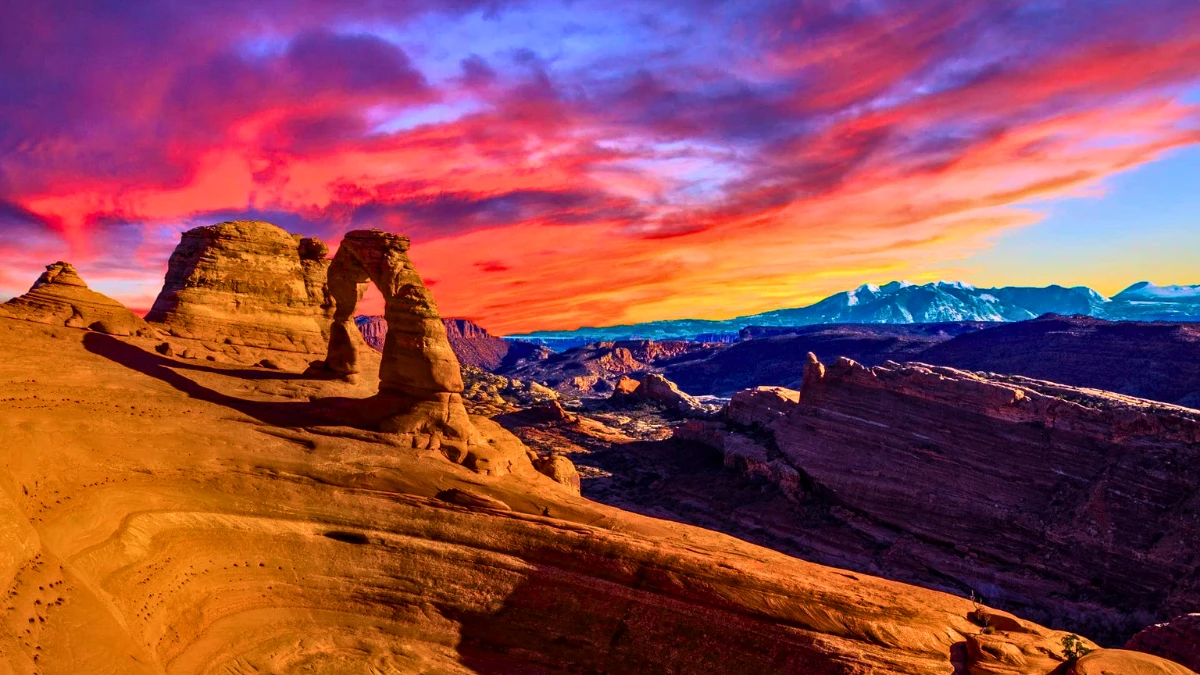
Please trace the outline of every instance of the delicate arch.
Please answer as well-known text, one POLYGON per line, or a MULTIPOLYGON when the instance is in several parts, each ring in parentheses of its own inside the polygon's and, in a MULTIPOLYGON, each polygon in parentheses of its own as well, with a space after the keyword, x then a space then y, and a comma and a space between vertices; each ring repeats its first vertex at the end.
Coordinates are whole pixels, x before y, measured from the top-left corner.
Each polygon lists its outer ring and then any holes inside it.
POLYGON ((354 317, 368 284, 374 282, 384 297, 387 332, 379 374, 381 392, 394 392, 417 398, 444 393, 460 394, 463 388, 459 363, 449 344, 445 328, 433 298, 408 258, 409 240, 405 237, 376 230, 363 230, 347 233, 329 268, 327 285, 335 306, 326 365, 330 370, 345 374, 359 373, 362 340, 358 338, 354 317))

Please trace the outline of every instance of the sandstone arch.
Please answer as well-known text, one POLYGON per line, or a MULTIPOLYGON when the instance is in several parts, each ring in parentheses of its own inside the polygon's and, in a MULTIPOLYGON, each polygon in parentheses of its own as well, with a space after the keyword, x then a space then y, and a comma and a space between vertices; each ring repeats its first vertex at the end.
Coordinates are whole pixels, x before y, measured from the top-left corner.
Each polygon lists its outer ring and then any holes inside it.
POLYGON ((384 314, 388 329, 380 368, 380 394, 374 401, 381 409, 381 431, 411 435, 415 447, 439 448, 455 461, 463 461, 470 446, 480 445, 479 434, 471 424, 461 398, 463 387, 460 368, 433 298, 406 255, 410 245, 409 238, 376 230, 360 230, 347 233, 328 270, 328 287, 335 306, 325 367, 346 376, 360 372, 360 352, 365 346, 353 321, 358 305, 371 282, 379 288, 385 300, 384 314))

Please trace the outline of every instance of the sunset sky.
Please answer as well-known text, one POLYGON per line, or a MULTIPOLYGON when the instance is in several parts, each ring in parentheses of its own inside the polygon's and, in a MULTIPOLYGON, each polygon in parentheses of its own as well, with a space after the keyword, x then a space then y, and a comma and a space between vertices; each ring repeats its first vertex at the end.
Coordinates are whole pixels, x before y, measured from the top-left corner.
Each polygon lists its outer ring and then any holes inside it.
POLYGON ((980 285, 1087 284, 1109 295, 1138 280, 1200 284, 1200 3, 1195 0, 785 0, 637 0, 386 2, 367 0, 100 2, 4 0, 0 32, 0 299, 24 292, 48 262, 70 260, 92 286, 142 311, 152 303, 180 231, 233 218, 257 218, 336 244, 347 230, 379 227, 411 236, 413 257, 446 315, 471 317, 498 334, 684 317, 721 318, 804 304, 868 281, 958 279, 980 285))

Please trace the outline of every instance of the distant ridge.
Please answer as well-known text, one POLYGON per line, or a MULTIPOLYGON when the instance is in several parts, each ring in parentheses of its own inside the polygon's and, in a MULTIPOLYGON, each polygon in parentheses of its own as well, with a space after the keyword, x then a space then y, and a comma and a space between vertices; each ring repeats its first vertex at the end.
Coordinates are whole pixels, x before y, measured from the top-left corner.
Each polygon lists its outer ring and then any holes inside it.
POLYGON ((1028 320, 1047 314, 1090 316, 1115 321, 1200 321, 1200 286, 1159 286, 1143 280, 1109 299, 1087 286, 1006 287, 980 288, 958 281, 940 281, 919 285, 902 280, 881 285, 865 284, 853 290, 840 292, 806 307, 784 309, 719 321, 685 319, 563 331, 543 331, 509 337, 536 342, 560 350, 600 341, 635 339, 696 339, 703 334, 705 341, 734 335, 748 326, 803 326, 829 324, 910 324, 956 322, 1008 322, 1028 320))

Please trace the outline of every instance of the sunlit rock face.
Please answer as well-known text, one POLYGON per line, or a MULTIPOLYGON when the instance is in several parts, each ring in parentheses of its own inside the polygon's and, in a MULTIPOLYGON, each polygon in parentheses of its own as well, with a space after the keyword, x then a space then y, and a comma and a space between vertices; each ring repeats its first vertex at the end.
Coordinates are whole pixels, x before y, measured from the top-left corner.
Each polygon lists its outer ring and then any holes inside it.
POLYGON ((1012 376, 987 375, 916 363, 866 367, 844 358, 826 366, 811 356, 801 392, 762 388, 734 395, 723 422, 691 422, 679 434, 721 449, 728 465, 769 480, 798 502, 828 504, 828 514, 860 536, 852 540, 836 528, 827 533, 826 554, 891 577, 966 594, 972 592, 1014 611, 1118 645, 1154 619, 1168 619, 1200 604, 1200 582, 1194 562, 1200 480, 1200 411, 1126 396, 1012 376))
POLYGON ((326 288, 329 248, 319 240, 293 235, 270 223, 255 221, 231 221, 186 231, 170 259, 165 283, 146 319, 178 337, 280 351, 319 354, 325 352, 332 307, 326 288))
POLYGON ((148 334, 150 329, 146 322, 115 300, 88 288, 74 266, 67 262, 59 261, 48 266, 27 293, 0 305, 0 316, 8 316, 34 322, 73 328, 84 328, 108 334, 127 336, 139 333, 148 334))

